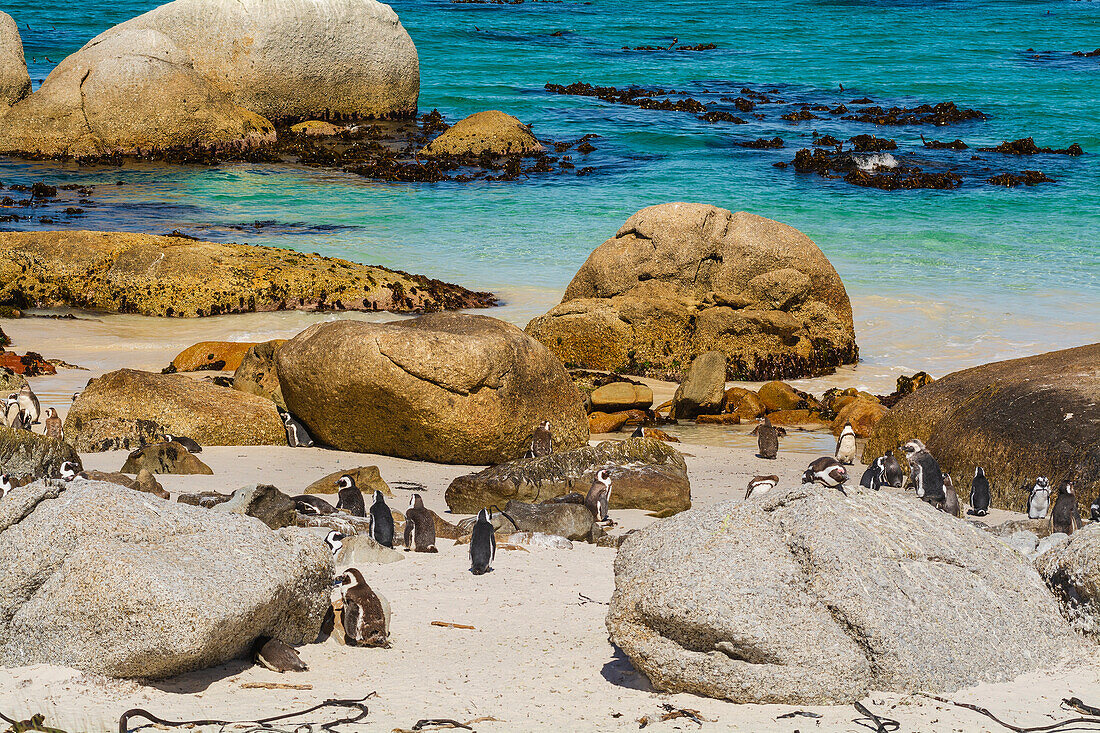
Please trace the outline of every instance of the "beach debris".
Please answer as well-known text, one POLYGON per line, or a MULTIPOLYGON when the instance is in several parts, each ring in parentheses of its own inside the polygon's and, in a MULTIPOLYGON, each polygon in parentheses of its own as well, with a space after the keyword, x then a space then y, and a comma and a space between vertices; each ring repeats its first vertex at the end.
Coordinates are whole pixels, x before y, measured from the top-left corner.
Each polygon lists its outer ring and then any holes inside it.
POLYGON ((797 717, 805 717, 814 719, 818 719, 822 718, 822 715, 808 711, 797 710, 795 711, 777 716, 776 720, 783 719, 789 719, 797 717))
POLYGON ((272 690, 276 689, 299 690, 310 690, 314 689, 312 684, 306 683, 291 683, 269 682, 247 682, 240 685, 241 689, 259 689, 272 690))
POLYGON ((892 733, 900 728, 899 722, 889 718, 878 716, 860 702, 855 702, 853 707, 867 718, 858 718, 853 721, 857 724, 879 733, 892 733))
POLYGON ((474 730, 473 725, 482 722, 502 722, 498 719, 491 716, 483 716, 463 723, 453 719, 445 719, 441 718, 425 719, 418 720, 411 729, 406 729, 394 728, 392 733, 406 733, 409 731, 416 731, 441 728, 448 729, 452 729, 457 728, 469 730, 474 730))
POLYGON ((429 625, 438 627, 468 630, 476 630, 475 626, 451 622, 439 621, 432 621, 429 625))
POLYGON ((129 709, 120 716, 118 729, 120 733, 128 733, 130 719, 143 718, 160 727, 175 728, 210 726, 226 726, 247 723, 255 723, 267 728, 268 724, 301 717, 328 708, 342 708, 358 712, 355 715, 322 723, 303 723, 299 727, 316 726, 326 730, 331 730, 339 725, 354 723, 364 720, 370 712, 364 701, 377 696, 377 692, 373 691, 360 699, 329 699, 302 711, 282 714, 248 721, 206 720, 172 721, 161 718, 143 709, 129 709))
POLYGON ((24 721, 16 721, 0 713, 0 719, 10 724, 10 727, 4 733, 29 733, 33 732, 44 733, 67 733, 64 730, 46 725, 44 715, 39 713, 24 721))
POLYGON ((1038 733, 1042 731, 1057 731, 1087 724, 1100 725, 1100 707, 1088 705, 1076 697, 1062 699, 1062 705, 1082 713, 1088 716, 1068 719, 1042 725, 1029 727, 1015 725, 1004 721, 987 709, 975 704, 955 701, 926 692, 918 692, 917 694, 939 702, 974 711, 986 717, 1014 733, 1038 733))

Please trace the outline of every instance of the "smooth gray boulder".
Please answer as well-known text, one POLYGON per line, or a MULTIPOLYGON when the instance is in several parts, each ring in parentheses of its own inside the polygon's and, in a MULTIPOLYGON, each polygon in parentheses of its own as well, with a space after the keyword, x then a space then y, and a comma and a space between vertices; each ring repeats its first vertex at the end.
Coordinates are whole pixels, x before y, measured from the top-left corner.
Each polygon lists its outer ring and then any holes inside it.
POLYGON ((309 531, 296 529, 271 530, 256 519, 166 501, 112 484, 78 479, 68 483, 38 482, 16 489, 0 501, 0 666, 55 664, 118 678, 161 678, 220 664, 245 654, 255 639, 264 634, 293 645, 315 641, 328 607, 334 567, 327 546, 309 531))
POLYGON ((502 513, 493 513, 492 522, 496 531, 511 534, 517 532, 528 532, 555 535, 574 541, 594 542, 605 533, 595 522, 592 513, 582 504, 561 503, 539 504, 511 501, 504 506, 502 513))
POLYGON ((852 487, 846 497, 831 489, 808 486, 767 494, 760 502, 729 502, 685 512, 627 536, 615 560, 616 587, 606 621, 611 638, 660 691, 696 693, 740 703, 823 704, 855 702, 872 690, 947 692, 985 681, 1002 680, 1058 662, 1064 650, 1075 643, 1073 632, 1058 612, 1058 604, 1029 563, 998 539, 912 498, 852 487))
POLYGON ((13 429, 0 425, 0 473, 6 473, 16 478, 35 477, 59 477, 62 462, 72 462, 82 471, 82 464, 78 454, 70 444, 29 431, 13 429))
POLYGON ((707 351, 694 359, 674 395, 669 417, 680 419, 692 419, 702 414, 715 414, 721 412, 725 396, 726 358, 724 353, 717 351, 707 351))
POLYGON ((295 504, 292 499, 277 488, 270 485, 255 484, 237 489, 227 501, 219 503, 212 507, 216 511, 221 511, 255 517, 259 519, 272 529, 276 529, 294 525, 296 520, 295 504))
MULTIPOLYGON (((1077 629, 1100 640, 1100 523, 1092 523, 1073 533, 1066 542, 1039 555, 1035 561, 1039 573, 1062 600, 1064 614, 1077 629)), ((1065 535, 1051 535, 1052 538, 1065 535)))
POLYGON ((10 15, 0 12, 0 115, 4 114, 8 108, 30 93, 31 83, 26 64, 20 35, 17 24, 10 15))

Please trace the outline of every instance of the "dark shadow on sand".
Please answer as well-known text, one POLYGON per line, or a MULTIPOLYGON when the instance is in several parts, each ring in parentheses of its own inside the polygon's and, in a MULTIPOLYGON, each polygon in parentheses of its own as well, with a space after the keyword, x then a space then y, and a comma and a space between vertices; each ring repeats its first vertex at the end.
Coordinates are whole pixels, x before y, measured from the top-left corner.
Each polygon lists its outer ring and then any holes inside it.
POLYGON ((619 647, 612 645, 614 651, 613 658, 602 667, 601 674, 607 681, 616 686, 647 692, 655 692, 648 679, 644 674, 636 670, 628 658, 619 647))
POLYGON ((251 661, 242 658, 233 660, 218 666, 192 672, 165 679, 151 680, 144 680, 143 685, 174 694, 191 694, 205 691, 213 683, 239 674, 253 666, 251 661))

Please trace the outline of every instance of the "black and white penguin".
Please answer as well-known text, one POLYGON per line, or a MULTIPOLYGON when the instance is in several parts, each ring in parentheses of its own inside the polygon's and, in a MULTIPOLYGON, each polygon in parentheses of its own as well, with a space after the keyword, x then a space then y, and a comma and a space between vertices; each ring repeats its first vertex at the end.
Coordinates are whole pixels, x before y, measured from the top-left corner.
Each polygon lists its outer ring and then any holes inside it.
POLYGON ((946 499, 943 483, 943 473, 936 459, 928 452, 923 443, 918 439, 912 439, 905 444, 903 448, 907 454, 910 467, 909 484, 915 487, 918 498, 938 506, 942 505, 946 499))
POLYGON ((978 466, 975 471, 975 474, 972 480, 970 492, 970 500, 971 510, 967 513, 976 516, 984 516, 988 515, 991 503, 990 487, 988 480, 982 467, 978 466))
POLYGON ((530 453, 535 457, 541 457, 549 455, 553 452, 553 440, 551 432, 551 422, 545 421, 538 426, 533 431, 530 443, 530 453))
POLYGON ((353 516, 366 517, 366 509, 362 494, 351 475, 345 475, 337 480, 336 484, 338 491, 337 509, 344 510, 353 516))
POLYGON ((842 464, 833 457, 826 456, 817 459, 810 463, 803 475, 803 483, 819 483, 826 487, 837 488, 844 494, 843 485, 848 479, 847 471, 842 464))
POLYGON ((164 438, 165 442, 174 442, 182 446, 189 452, 193 454, 202 453, 202 446, 196 441, 191 438, 183 436, 177 436, 165 433, 164 438))
POLYGON ((17 395, 13 394, 4 400, 4 422, 7 427, 14 429, 27 429, 24 419, 24 415, 19 405, 17 395))
POLYGON ((63 423, 54 408, 51 407, 46 410, 46 417, 44 423, 44 435, 60 441, 64 441, 64 434, 63 423))
POLYGON ((856 434, 850 422, 846 422, 837 440, 834 455, 834 457, 843 464, 853 465, 856 457, 856 434))
POLYGON ((961 506, 956 492, 953 487, 953 483, 949 474, 942 474, 942 480, 945 499, 942 505, 938 507, 944 512, 956 517, 961 517, 961 506))
POLYGON ((60 465, 59 474, 61 480, 68 482, 73 480, 82 475, 74 462, 65 461, 60 465))
POLYGON ((779 437, 787 435, 785 429, 776 427, 771 424, 769 417, 765 414, 762 418, 759 419, 757 425, 750 434, 758 435, 758 457, 768 459, 775 459, 779 448, 779 437))
POLYGON ((329 547, 334 558, 337 556, 342 548, 345 535, 335 530, 331 530, 325 537, 325 542, 329 547))
POLYGON ((424 506, 422 498, 418 493, 414 493, 411 498, 409 506, 406 512, 406 520, 404 532, 404 541, 405 549, 420 552, 437 552, 434 518, 431 512, 424 506))
POLYGON ((338 511, 331 504, 317 496, 304 494, 292 497, 296 511, 304 515, 312 516, 316 516, 332 514, 338 511))
POLYGON ((74 403, 78 400, 81 394, 82 393, 78 391, 73 393, 71 397, 71 402, 74 403))
POLYGON ((41 416, 41 409, 39 401, 29 384, 24 384, 20 390, 17 397, 18 403, 23 413, 28 424, 38 424, 41 416))
POLYGON ((609 523, 608 511, 612 492, 612 484, 609 469, 601 469, 597 473, 584 501, 585 506, 589 509, 597 523, 609 523))
POLYGON ((1090 517, 1091 521, 1100 521, 1100 497, 1096 498, 1090 506, 1090 517))
POLYGON ((384 496, 380 490, 375 490, 369 514, 370 518, 370 523, 369 527, 371 535, 375 541, 384 546, 392 548, 395 534, 395 527, 392 513, 385 501, 384 496))
POLYGON ((1050 488, 1049 481, 1046 477, 1041 476, 1036 479, 1035 484, 1030 489, 1027 507, 1027 512, 1030 519, 1041 519, 1046 518, 1049 507, 1050 488))
POLYGON ((874 490, 880 490, 883 485, 887 485, 885 463, 885 456, 881 456, 874 461, 864 472, 861 477, 860 485, 865 488, 870 488, 874 490))
POLYGON ((315 443, 301 422, 288 412, 280 409, 279 413, 285 428, 288 445, 293 448, 302 447, 314 447, 315 443))
POLYGON ((8 493, 14 489, 10 476, 6 473, 0 474, 0 500, 8 493))
POLYGON ((900 463, 894 455, 893 451, 887 450, 883 457, 884 484, 896 488, 902 488, 904 483, 905 475, 900 463))
POLYGON ((343 604, 342 613, 342 622, 346 642, 352 646, 383 647, 389 646, 386 614, 380 599, 367 583, 359 570, 355 568, 350 568, 337 579, 337 583, 340 587, 343 604))
POLYGON ((471 572, 476 575, 482 575, 489 571, 492 563, 495 559, 496 544, 495 533, 495 528, 490 519, 489 511, 483 508, 479 512, 476 520, 473 526, 469 550, 471 563, 471 572))
POLYGON ((1065 481, 1062 486, 1051 512, 1051 533, 1063 533, 1069 535, 1081 528, 1082 523, 1077 504, 1077 498, 1070 481, 1065 481))
POLYGON ((636 428, 631 434, 630 438, 640 438, 645 437, 644 428, 640 423, 636 428))
POLYGON ((755 476, 749 481, 745 495, 745 501, 754 495, 761 495, 765 494, 776 486, 780 478, 776 475, 769 475, 759 476, 755 476))
POLYGON ((254 643, 251 650, 251 655, 254 662, 259 665, 276 672, 283 673, 292 671, 297 672, 308 671, 308 667, 302 660, 294 648, 282 641, 261 635, 254 643))

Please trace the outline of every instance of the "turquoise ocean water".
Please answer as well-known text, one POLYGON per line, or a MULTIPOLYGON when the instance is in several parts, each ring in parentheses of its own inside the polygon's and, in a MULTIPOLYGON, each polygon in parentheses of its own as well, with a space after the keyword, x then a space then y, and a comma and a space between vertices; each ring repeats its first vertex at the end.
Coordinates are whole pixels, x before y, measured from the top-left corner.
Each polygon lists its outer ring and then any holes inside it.
MULTIPOLYGON (((49 225, 24 221, 0 225, 13 229, 70 227, 163 232, 179 229, 207 238, 277 245, 395 267, 497 292, 509 305, 499 313, 520 324, 553 305, 587 255, 642 206, 674 200, 700 201, 783 220, 810 235, 838 267, 854 303, 858 338, 867 368, 885 373, 925 368, 937 375, 960 366, 1100 340, 1100 60, 1069 55, 1100 47, 1100 2, 1085 0, 809 0, 805 2, 527 2, 516 5, 453 4, 447 0, 403 0, 392 4, 420 51, 422 112, 437 108, 451 121, 481 109, 500 108, 531 124, 539 137, 568 141, 593 132, 597 151, 574 162, 597 169, 587 177, 560 176, 505 183, 388 184, 334 171, 251 165, 78 169, 0 160, 0 178, 5 184, 64 179, 97 185, 86 214, 49 225), (946 141, 959 137, 974 147, 1033 135, 1038 145, 1060 148, 1077 141, 1088 154, 1011 159, 986 153, 987 164, 1004 170, 1040 169, 1057 183, 1011 189, 971 183, 956 191, 878 191, 773 168, 810 143, 813 131, 842 138, 869 131, 911 148, 921 134, 946 141), (747 86, 787 99, 835 104, 866 96, 885 106, 952 101, 987 112, 989 120, 945 127, 877 127, 824 119, 790 124, 773 115, 750 124, 706 123, 691 114, 615 106, 596 99, 548 94, 543 84, 578 82, 684 90, 707 102, 747 86), (716 51, 624 53, 622 45, 668 45, 675 37, 682 44, 715 43, 716 51), (734 142, 778 135, 788 142, 782 150, 744 150, 734 142)), ((37 86, 55 63, 97 33, 158 3, 132 0, 73 3, 37 0, 0 5, 20 24, 32 78, 37 86)), ((928 157, 925 166, 973 165, 970 152, 928 157)))

